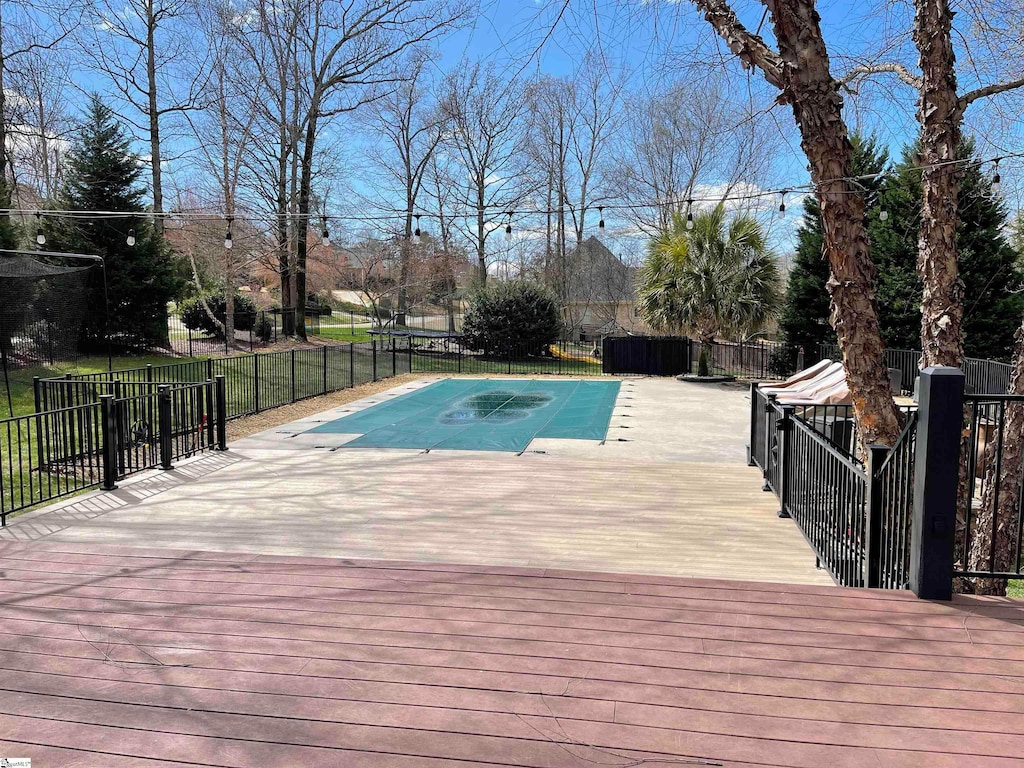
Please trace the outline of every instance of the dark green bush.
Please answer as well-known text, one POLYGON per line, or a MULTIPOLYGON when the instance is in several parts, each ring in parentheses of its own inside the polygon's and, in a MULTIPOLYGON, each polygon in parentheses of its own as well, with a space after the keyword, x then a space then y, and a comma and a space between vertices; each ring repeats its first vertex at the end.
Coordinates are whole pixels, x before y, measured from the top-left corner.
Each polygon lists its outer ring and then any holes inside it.
POLYGON ((484 354, 505 357, 542 354, 548 345, 558 340, 561 329, 558 307, 552 295, 540 285, 526 281, 516 280, 493 283, 474 293, 470 298, 463 325, 463 341, 469 348, 481 350, 484 354))
POLYGON ((253 328, 253 332, 257 339, 264 343, 268 343, 272 338, 274 334, 274 323, 271 316, 264 312, 260 312, 253 328))
MULTIPOLYGON (((199 297, 184 301, 180 306, 182 323, 189 329, 220 337, 223 333, 211 320, 205 310, 199 297)), ((239 293, 234 296, 234 321, 236 330, 245 331, 251 330, 256 321, 257 307, 249 296, 239 293)), ((218 320, 223 323, 225 318, 226 304, 223 293, 207 294, 206 302, 218 320)))

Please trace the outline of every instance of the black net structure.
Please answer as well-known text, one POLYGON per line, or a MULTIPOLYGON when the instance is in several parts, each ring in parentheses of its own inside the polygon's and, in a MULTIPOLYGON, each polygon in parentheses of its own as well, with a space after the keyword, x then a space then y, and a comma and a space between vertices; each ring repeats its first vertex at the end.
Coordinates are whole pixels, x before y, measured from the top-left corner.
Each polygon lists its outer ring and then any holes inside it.
MULTIPOLYGON (((90 310, 86 305, 91 270, 99 271, 96 262, 60 263, 60 258, 38 257, 24 253, 0 254, 0 350, 5 370, 77 360, 81 326, 85 312, 90 310)), ((100 307, 91 310, 103 313, 104 309, 100 307)))

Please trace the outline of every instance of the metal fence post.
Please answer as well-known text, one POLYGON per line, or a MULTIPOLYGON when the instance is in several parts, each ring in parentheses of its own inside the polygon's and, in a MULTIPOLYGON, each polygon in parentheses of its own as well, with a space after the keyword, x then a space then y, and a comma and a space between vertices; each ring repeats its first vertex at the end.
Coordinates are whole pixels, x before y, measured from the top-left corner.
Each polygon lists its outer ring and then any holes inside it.
POLYGON ((294 348, 292 348, 290 356, 291 384, 291 402, 296 402, 297 398, 296 366, 296 352, 294 348))
POLYGON ((411 337, 409 337, 408 353, 409 373, 413 373, 413 341, 411 337))
POLYGON ((108 491, 116 489, 117 469, 118 435, 116 412, 114 405, 114 396, 110 394, 100 395, 101 418, 102 464, 102 483, 101 488, 108 491))
POLYGON ((172 425, 172 406, 170 385, 164 384, 158 386, 158 413, 159 433, 160 469, 169 470, 173 468, 172 462, 173 458, 172 425))
POLYGON ((349 357, 350 363, 349 367, 350 377, 350 388, 354 387, 354 342, 350 342, 349 347, 349 357))
POLYGON ((762 469, 765 481, 762 488, 763 491, 772 491, 768 478, 768 468, 770 464, 771 448, 773 436, 768 428, 768 422, 767 415, 775 409, 776 396, 770 393, 766 399, 764 409, 765 413, 764 448, 764 465, 762 469))
POLYGON ((377 354, 376 339, 371 339, 372 355, 372 380, 375 381, 377 380, 377 354))
POLYGON ((323 361, 322 368, 322 393, 325 394, 328 392, 328 347, 321 347, 323 361))
POLYGON ((921 599, 951 600, 959 473, 960 446, 963 416, 963 399, 965 376, 959 368, 945 366, 925 367, 920 376, 911 534, 910 569, 910 588, 921 599))
POLYGON ((212 379, 214 374, 213 371, 213 359, 208 357, 205 362, 207 371, 206 379, 212 379))
POLYGON ((154 380, 154 372, 152 364, 146 364, 146 381, 151 384, 154 380))
POLYGON ((867 481, 865 527, 865 546, 863 583, 866 588, 878 588, 881 584, 881 549, 882 515, 882 484, 878 478, 879 470, 887 457, 890 449, 883 445, 868 445, 867 463, 865 468, 867 481))
POLYGON ((202 414, 205 418, 206 432, 206 444, 210 449, 214 446, 216 438, 216 422, 222 412, 216 397, 217 393, 215 381, 207 380, 205 383, 202 391, 205 402, 205 406, 202 410, 202 414))
POLYGON ((226 402, 226 379, 224 375, 217 375, 215 379, 216 415, 216 429, 217 449, 220 451, 227 451, 226 432, 227 411, 226 402))
MULTIPOLYGON (((395 376, 397 373, 397 341, 394 337, 391 344, 392 358, 392 376, 395 376)), ((411 344, 411 337, 409 337, 410 341, 411 344)))
POLYGON ((756 437, 756 428, 758 416, 758 391, 756 382, 751 382, 749 387, 751 403, 750 414, 750 439, 747 448, 747 462, 748 466, 756 466, 753 456, 754 452, 754 444, 756 437))
POLYGON ((787 510, 787 505, 789 494, 788 470, 790 461, 792 425, 792 420, 795 410, 795 406, 789 405, 781 405, 781 415, 777 427, 779 438, 779 491, 780 509, 777 517, 784 518, 792 517, 787 510))
POLYGON ((260 355, 256 352, 253 356, 254 378, 253 377, 254 408, 254 412, 258 413, 260 410, 260 370, 259 361, 260 355))

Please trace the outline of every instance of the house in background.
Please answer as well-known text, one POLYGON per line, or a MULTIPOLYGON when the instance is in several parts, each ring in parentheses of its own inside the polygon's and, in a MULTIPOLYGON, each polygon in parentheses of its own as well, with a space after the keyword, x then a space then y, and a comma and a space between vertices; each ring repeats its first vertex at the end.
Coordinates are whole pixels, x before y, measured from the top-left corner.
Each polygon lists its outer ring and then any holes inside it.
POLYGON ((574 336, 578 334, 588 339, 619 333, 639 334, 650 333, 651 329, 637 316, 635 308, 635 287, 638 268, 626 264, 595 236, 591 236, 567 255, 567 279, 562 293, 565 297, 564 322, 574 336))

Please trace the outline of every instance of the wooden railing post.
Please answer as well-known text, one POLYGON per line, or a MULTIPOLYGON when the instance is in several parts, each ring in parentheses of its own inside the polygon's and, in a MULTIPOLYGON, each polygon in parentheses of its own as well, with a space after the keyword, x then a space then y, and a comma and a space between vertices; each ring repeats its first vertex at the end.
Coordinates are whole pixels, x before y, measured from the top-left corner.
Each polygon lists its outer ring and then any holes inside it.
POLYGON ((885 445, 868 445, 866 469, 867 484, 866 495, 864 572, 863 581, 865 587, 876 588, 881 585, 881 533, 883 524, 882 517, 882 484, 878 477, 879 471, 890 451, 885 445))
POLYGON ((910 560, 910 588, 921 599, 951 600, 959 472, 960 448, 963 414, 964 373, 956 367, 936 366, 926 368, 921 372, 919 389, 910 560))
POLYGON ((781 405, 781 417, 777 424, 779 447, 778 472, 779 482, 778 494, 780 503, 779 518, 791 518, 787 508, 787 504, 789 496, 789 489, 788 472, 790 460, 792 427, 792 421, 796 406, 788 405, 781 405))

